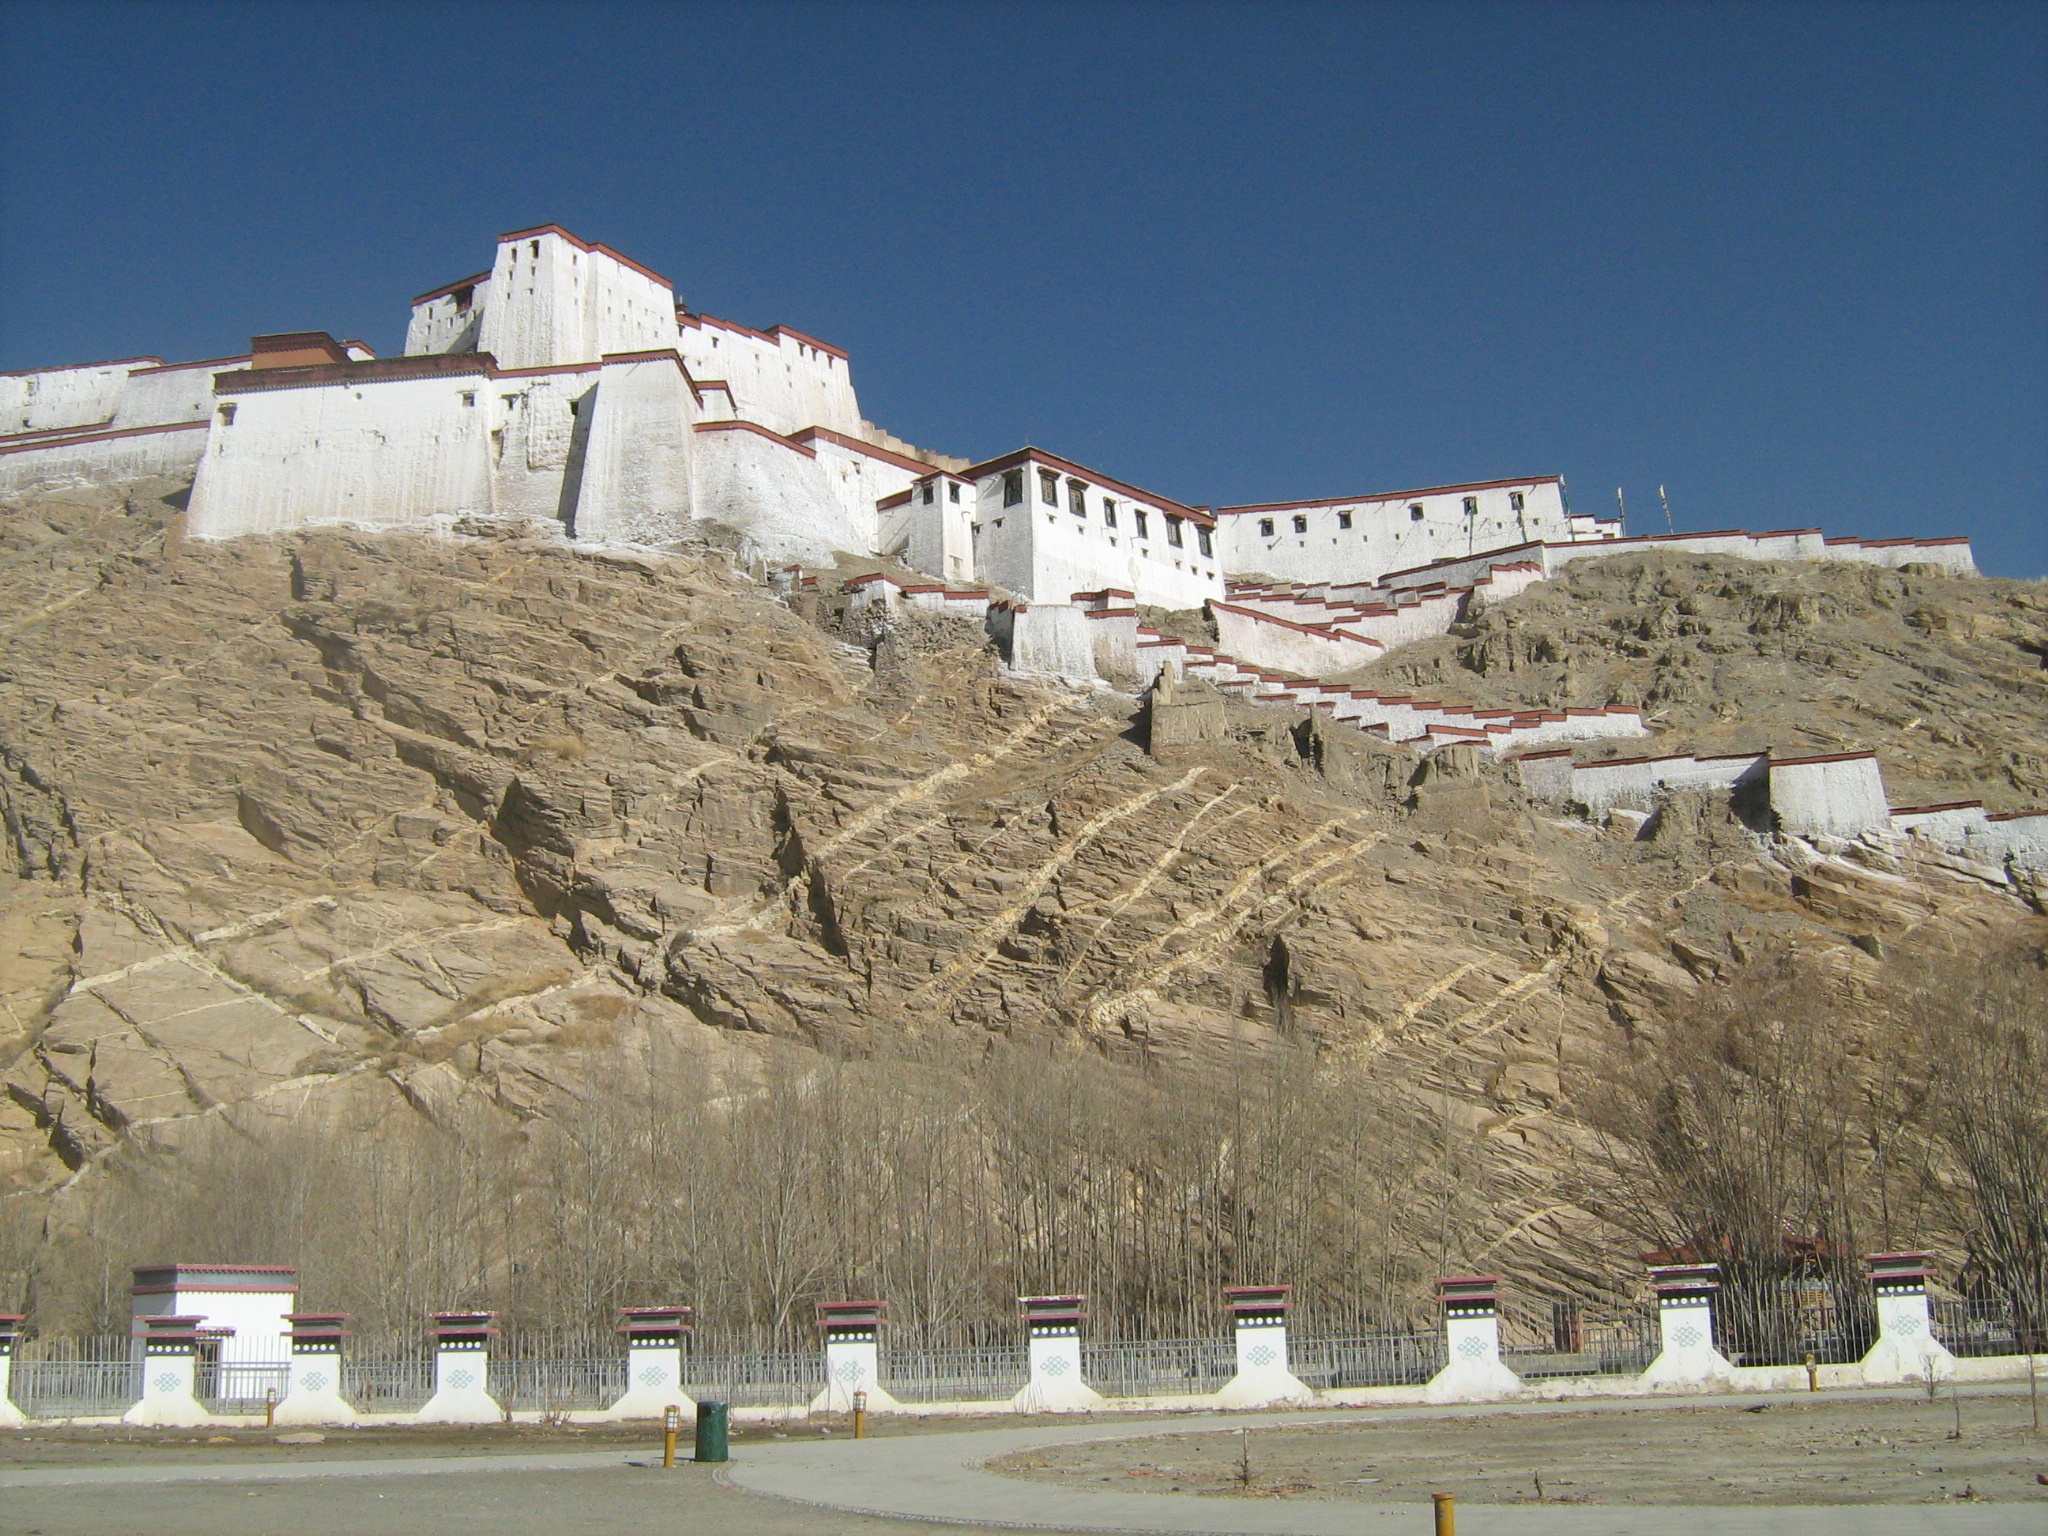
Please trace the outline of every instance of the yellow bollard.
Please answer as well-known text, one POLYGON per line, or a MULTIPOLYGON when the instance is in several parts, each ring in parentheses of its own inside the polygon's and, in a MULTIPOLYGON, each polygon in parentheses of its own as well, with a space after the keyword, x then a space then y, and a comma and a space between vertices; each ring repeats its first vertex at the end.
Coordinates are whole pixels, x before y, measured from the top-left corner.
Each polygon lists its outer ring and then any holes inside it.
POLYGON ((855 1439, 866 1438, 867 1396, 866 1391, 856 1391, 853 1395, 853 1431, 855 1439))
POLYGON ((1431 1495, 1434 1508, 1434 1526, 1435 1536, 1455 1536, 1455 1496, 1448 1492, 1436 1492, 1431 1495))
POLYGON ((677 1441, 681 1423, 679 1405, 670 1405, 665 1408, 664 1417, 664 1434, 663 1465, 664 1469, 671 1469, 675 1466, 677 1441))

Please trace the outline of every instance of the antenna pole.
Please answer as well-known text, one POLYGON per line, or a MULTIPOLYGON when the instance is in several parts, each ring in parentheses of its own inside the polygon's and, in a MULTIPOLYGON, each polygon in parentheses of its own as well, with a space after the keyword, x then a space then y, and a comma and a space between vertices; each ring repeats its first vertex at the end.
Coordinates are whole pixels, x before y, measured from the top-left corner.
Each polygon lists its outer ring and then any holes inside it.
POLYGON ((1675 527, 1664 485, 1660 484, 1658 488, 1660 500, 1667 523, 1667 532, 1675 534, 1675 527))
POLYGON ((1626 535, 1626 517, 1625 502, 1622 488, 1618 486, 1616 492, 1617 508, 1621 526, 1620 532, 1626 535))

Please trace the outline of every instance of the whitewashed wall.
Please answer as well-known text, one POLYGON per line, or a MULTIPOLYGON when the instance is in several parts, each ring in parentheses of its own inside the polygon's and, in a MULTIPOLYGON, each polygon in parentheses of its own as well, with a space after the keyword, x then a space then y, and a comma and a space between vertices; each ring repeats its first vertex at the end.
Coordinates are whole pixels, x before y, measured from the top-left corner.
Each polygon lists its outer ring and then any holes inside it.
POLYGON ((1048 505, 1041 498, 1040 470, 1054 467, 1027 460, 1023 465, 1024 502, 1005 507, 1002 472, 976 475, 975 579, 996 583, 1030 602, 1066 603, 1074 593, 1112 588, 1132 591, 1138 604, 1189 610, 1224 594, 1217 548, 1208 556, 1201 555, 1201 531, 1193 520, 1181 521, 1182 545, 1171 544, 1167 509, 1088 482, 1085 497, 1086 516, 1076 517, 1069 508, 1068 479, 1081 477, 1057 469, 1058 505, 1048 505), (1103 497, 1116 500, 1118 522, 1113 529, 1104 520, 1103 497), (1146 531, 1138 536, 1138 513, 1144 512, 1146 531))
MULTIPOLYGON (((865 553, 880 550, 880 528, 876 503, 912 487, 919 479, 930 474, 930 468, 829 429, 814 429, 797 434, 795 440, 814 452, 820 472, 855 542, 844 546, 849 552, 865 553)), ((920 566, 936 576, 957 580, 971 579, 971 572, 920 566)))
POLYGON ((150 357, 0 375, 0 434, 78 428, 111 423, 129 374, 136 369, 159 366, 162 360, 150 357))
POLYGON ((694 378, 723 381, 730 387, 737 413, 787 435, 815 425, 857 438, 861 432, 862 420, 847 358, 788 331, 759 332, 706 316, 683 316, 677 343, 694 378))
POLYGON ((1890 816, 1879 765, 1875 752, 1814 758, 1772 761, 1769 768, 1770 803, 1780 831, 1795 836, 1857 837, 1868 831, 1890 828, 1890 816))
POLYGON ((813 454, 778 436, 750 429, 746 424, 703 423, 695 433, 693 509, 699 521, 718 523, 740 535, 745 551, 774 563, 794 562, 829 563, 835 550, 857 551, 856 533, 813 454))
POLYGON ((493 513, 489 468, 491 397, 479 364, 479 372, 294 388, 271 388, 223 396, 212 420, 188 510, 190 533, 198 538, 226 538, 320 524, 407 528, 458 516, 493 513))
POLYGON ((500 239, 489 283, 475 290, 483 311, 477 339, 480 350, 490 353, 501 368, 527 368, 596 361, 606 355, 677 347, 674 296, 668 285, 605 252, 550 228, 500 239))
POLYGON ((154 426, 206 420, 214 405, 214 381, 218 374, 245 370, 250 359, 244 356, 137 369, 129 375, 119 397, 112 425, 117 428, 154 426))
POLYGON ((487 381, 492 414, 490 459, 496 511, 501 518, 555 520, 565 531, 574 526, 576 477, 571 474, 572 456, 587 442, 588 432, 579 433, 579 410, 594 410, 600 365, 586 364, 543 370, 520 370, 494 376, 487 381))
POLYGON ((672 351, 608 358, 598 371, 593 413, 584 447, 572 527, 575 538, 584 541, 658 543, 684 538, 691 523, 691 466, 695 401, 678 357, 672 351))
POLYGON ((37 490, 75 484, 107 484, 147 478, 183 478, 193 473, 207 442, 207 425, 204 421, 159 427, 69 435, 41 443, 0 445, 0 495, 23 495, 37 490))
POLYGON ((1256 573, 1294 581, 1371 581, 1390 571, 1516 544, 1573 538, 1574 523, 1565 510, 1560 481, 1542 478, 1493 485, 1441 488, 1330 503, 1301 503, 1219 510, 1225 568, 1233 574, 1256 573), (1468 517, 1463 507, 1467 496, 1476 502, 1476 515, 1468 517), (1516 494, 1524 501, 1519 512, 1511 504, 1516 494), (1419 522, 1410 512, 1416 506, 1424 512, 1419 522))
POLYGON ((1260 667, 1267 667, 1314 677, 1334 675, 1377 661, 1386 651, 1382 643, 1337 631, 1317 630, 1228 602, 1212 601, 1210 609, 1216 623, 1218 648, 1236 659, 1260 667))

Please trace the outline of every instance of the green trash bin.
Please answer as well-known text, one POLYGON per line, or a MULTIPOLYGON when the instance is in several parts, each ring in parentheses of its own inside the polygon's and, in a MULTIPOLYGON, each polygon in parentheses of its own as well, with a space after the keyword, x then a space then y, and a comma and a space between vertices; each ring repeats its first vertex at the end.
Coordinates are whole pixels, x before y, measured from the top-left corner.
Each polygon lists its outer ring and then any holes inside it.
POLYGON ((729 1405, 722 1402, 700 1401, 697 1405, 694 1460, 700 1463, 723 1463, 729 1461, 729 1405))

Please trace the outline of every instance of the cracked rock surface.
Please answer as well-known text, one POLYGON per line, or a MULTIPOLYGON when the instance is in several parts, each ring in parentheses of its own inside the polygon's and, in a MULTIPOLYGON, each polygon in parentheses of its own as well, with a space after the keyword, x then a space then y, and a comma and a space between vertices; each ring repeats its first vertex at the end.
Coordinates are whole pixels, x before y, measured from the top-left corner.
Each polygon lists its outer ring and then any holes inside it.
MULTIPOLYGON (((182 540, 171 486, 0 509, 0 1062, 0 1179, 35 1201, 127 1140, 169 1147, 198 1116, 374 1111, 438 1116, 463 1103, 517 1123, 572 1098, 584 1052, 656 1034, 731 1063, 776 1043, 848 1053, 939 1031, 1196 1066, 1283 1038, 1371 1068, 1480 1133, 1485 1163, 1474 1189, 1503 1237, 1491 1264, 1562 1280, 1611 1268, 1611 1237, 1587 1196, 1569 1074, 1769 937, 1791 937, 1855 977, 1890 946, 1961 946, 2036 918, 1997 872, 1896 850, 1763 845, 1705 800, 1634 841, 1527 805, 1509 774, 1455 749, 1427 764, 1341 726, 1229 703, 1226 735, 1148 754, 1136 700, 1004 676, 976 629, 933 622, 870 646, 827 633, 714 554, 596 551, 504 534, 437 540, 333 531, 209 546, 182 540)), ((1547 703, 1567 670, 1598 693, 1628 678, 1698 746, 1743 733, 1780 745, 1784 695, 1746 681, 1757 658, 1810 684, 1847 656, 1890 691, 1807 719, 1813 745, 1852 729, 1927 798, 2026 799, 2047 737, 2038 586, 1820 569, 1788 575, 1629 562, 1574 568, 1408 663, 1547 703), (1719 654, 1734 682, 1689 695, 1695 660, 1664 667, 1632 630, 1698 616, 1728 632, 1760 603, 1786 620, 1719 654), (1932 645, 1965 684, 1946 713, 1897 678, 1930 675, 1932 645), (1868 634, 1826 607, 1857 581, 1868 634)))

